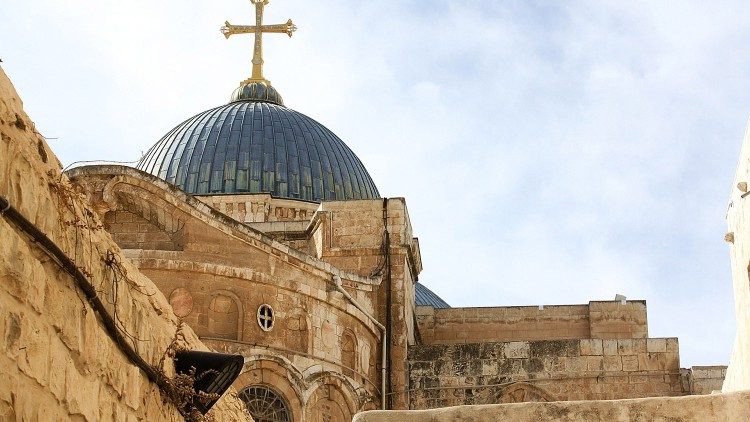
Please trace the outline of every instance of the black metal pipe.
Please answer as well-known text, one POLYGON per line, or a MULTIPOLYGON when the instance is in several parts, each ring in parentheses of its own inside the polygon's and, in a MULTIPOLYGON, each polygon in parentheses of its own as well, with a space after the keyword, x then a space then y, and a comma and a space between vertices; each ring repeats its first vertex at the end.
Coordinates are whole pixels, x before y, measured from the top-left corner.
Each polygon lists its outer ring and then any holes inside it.
POLYGON ((154 383, 165 393, 169 393, 171 389, 166 377, 156 370, 143 359, 127 341, 125 336, 118 329, 115 321, 99 298, 93 285, 70 258, 45 234, 13 207, 5 197, 0 196, 0 214, 28 236, 48 255, 58 263, 73 279, 103 323, 105 330, 129 360, 145 373, 149 380, 154 383))
POLYGON ((392 390, 392 384, 391 380, 393 371, 392 358, 392 347, 393 335, 392 331, 393 327, 392 320, 392 287, 390 243, 390 236, 388 228, 388 198, 383 198, 383 211, 384 237, 384 260, 386 283, 386 333, 384 340, 387 341, 387 359, 386 357, 388 371, 387 390, 383 393, 387 395, 388 409, 392 409, 392 397, 388 392, 392 390))

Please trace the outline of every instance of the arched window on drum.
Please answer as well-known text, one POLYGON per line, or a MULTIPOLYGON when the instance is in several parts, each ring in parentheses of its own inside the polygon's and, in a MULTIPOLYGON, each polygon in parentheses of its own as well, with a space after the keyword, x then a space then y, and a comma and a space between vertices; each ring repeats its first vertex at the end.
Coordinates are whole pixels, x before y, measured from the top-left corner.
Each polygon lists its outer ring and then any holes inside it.
POLYGON ((240 310, 236 299, 228 294, 221 292, 217 292, 212 295, 208 310, 208 329, 210 337, 214 337, 233 340, 237 340, 240 314, 240 310))
POLYGON ((292 422, 292 416, 289 405, 282 395, 278 393, 270 387, 263 385, 256 385, 247 387, 241 390, 238 395, 245 405, 248 412, 253 418, 255 422, 292 422))
POLYGON ((341 357, 344 375, 351 377, 354 377, 354 372, 356 372, 356 358, 357 342, 356 337, 351 330, 346 330, 342 336, 341 341, 341 357))

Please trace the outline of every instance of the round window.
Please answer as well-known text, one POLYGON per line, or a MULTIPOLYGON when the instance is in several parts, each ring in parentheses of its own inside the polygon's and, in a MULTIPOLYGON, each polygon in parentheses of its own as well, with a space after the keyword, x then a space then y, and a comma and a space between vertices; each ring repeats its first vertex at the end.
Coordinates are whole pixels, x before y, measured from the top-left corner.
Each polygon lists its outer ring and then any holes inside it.
POLYGON ((257 321, 260 327, 265 331, 269 331, 272 329, 274 321, 274 312, 270 305, 266 304, 262 304, 258 309, 257 314, 257 321))

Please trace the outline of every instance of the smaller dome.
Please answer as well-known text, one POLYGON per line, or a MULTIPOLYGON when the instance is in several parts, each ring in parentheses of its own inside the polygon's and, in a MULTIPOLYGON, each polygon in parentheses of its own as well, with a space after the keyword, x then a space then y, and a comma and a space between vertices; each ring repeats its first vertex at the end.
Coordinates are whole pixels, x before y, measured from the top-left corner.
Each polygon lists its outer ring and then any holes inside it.
POLYGON ((450 308, 451 306, 446 303, 443 299, 429 289, 420 283, 418 281, 415 285, 415 301, 417 306, 431 306, 434 308, 450 308))
POLYGON ((276 89, 272 87, 270 83, 266 81, 252 80, 246 80, 241 83, 239 87, 234 90, 231 96, 230 102, 245 101, 267 102, 283 106, 283 99, 276 89))

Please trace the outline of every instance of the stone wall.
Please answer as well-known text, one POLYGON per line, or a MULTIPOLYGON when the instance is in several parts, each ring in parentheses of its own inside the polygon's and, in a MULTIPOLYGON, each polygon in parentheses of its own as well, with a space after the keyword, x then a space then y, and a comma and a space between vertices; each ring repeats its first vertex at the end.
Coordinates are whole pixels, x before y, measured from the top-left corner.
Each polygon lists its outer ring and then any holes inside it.
POLYGON ((148 249, 171 250, 183 250, 183 240, 182 232, 178 230, 173 233, 169 233, 161 229, 156 225, 147 219, 128 211, 124 210, 105 214, 103 223, 106 231, 110 233, 118 245, 125 249, 148 249))
POLYGON ((430 306, 421 306, 417 308, 417 321, 421 340, 425 344, 449 344, 465 342, 470 343, 488 341, 505 341, 555 339, 590 338, 589 308, 585 305, 573 305, 571 306, 546 306, 542 308, 531 306, 470 308, 455 308, 435 309, 430 306))
POLYGON ((646 301, 591 301, 589 305, 590 332, 591 338, 609 339, 618 338, 648 338, 648 331, 646 307, 646 301))
POLYGON ((416 311, 419 334, 423 344, 446 344, 494 341, 513 341, 597 338, 601 339, 632 338, 647 338, 647 328, 646 305, 645 301, 609 302, 593 301, 586 305, 526 306, 435 309, 429 306, 419 306, 416 311))
POLYGON ((549 421, 571 422, 584 421, 588 422, 597 421, 605 422, 620 421, 720 422, 742 422, 750 420, 750 391, 737 393, 709 395, 704 396, 670 397, 606 401, 591 401, 509 404, 477 406, 461 406, 443 409, 416 411, 372 411, 359 414, 354 418, 354 422, 385 422, 406 420, 413 422, 459 421, 486 422, 503 421, 526 422, 549 421))
POLYGON ((650 339, 596 339, 541 341, 527 341, 419 346, 410 348, 408 365, 409 369, 410 409, 420 409, 469 404, 483 404, 524 401, 541 401, 615 399, 688 394, 690 388, 680 373, 677 338, 655 338, 650 339))
POLYGON ((409 400, 407 385, 408 374, 406 364, 408 345, 414 342, 414 285, 422 268, 418 241, 413 235, 406 202, 402 197, 388 199, 329 202, 321 204, 321 221, 312 234, 310 249, 316 251, 320 258, 338 267, 362 275, 378 273, 383 280, 373 299, 378 320, 391 327, 389 339, 389 394, 390 408, 399 409, 407 408, 409 400), (385 255, 385 229, 388 233, 388 260, 385 255), (390 314, 388 305, 390 299, 390 314))
POLYGON ((748 185, 750 181, 750 124, 744 136, 737 169, 730 194, 730 200, 726 216, 728 227, 728 232, 725 238, 729 245, 735 305, 736 331, 735 339, 723 391, 732 391, 750 389, 750 205, 748 195, 748 185))
MULTIPOLYGON (((95 312, 72 277, 55 261, 8 219, 0 217, 0 374, 0 420, 131 420, 176 421, 183 420, 175 405, 164 397, 157 386, 122 352, 102 323, 102 315, 95 312)), ((157 367, 174 338, 179 323, 167 301, 152 282, 138 271, 104 230, 94 211, 74 191, 62 172, 59 162, 23 111, 21 103, 5 74, 0 71, 0 195, 47 236, 76 266, 87 278, 104 304, 106 313, 116 321, 117 330, 128 338, 137 354, 149 364, 157 367)), ((230 394, 225 394, 211 412, 218 420, 247 420, 242 403, 230 394)), ((178 345, 192 349, 208 350, 186 326, 178 345)), ((168 377, 173 373, 171 359, 166 358, 163 370, 168 377)))
POLYGON ((721 391, 722 385, 726 376, 727 366, 694 366, 690 368, 688 375, 689 379, 689 388, 691 394, 711 394, 718 391, 721 391))

